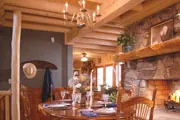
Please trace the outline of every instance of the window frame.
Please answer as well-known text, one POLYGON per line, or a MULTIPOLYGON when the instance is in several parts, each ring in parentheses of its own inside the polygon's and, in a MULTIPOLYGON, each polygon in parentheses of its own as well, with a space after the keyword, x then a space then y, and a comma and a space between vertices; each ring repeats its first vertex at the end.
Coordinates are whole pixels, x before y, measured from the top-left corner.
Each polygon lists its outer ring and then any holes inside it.
MULTIPOLYGON (((106 67, 108 66, 112 66, 114 70, 115 69, 116 71, 116 65, 120 65, 117 63, 118 64, 114 63, 113 63, 111 64, 107 64, 103 66, 98 66, 97 65, 96 70, 99 68, 103 68, 103 84, 106 83, 106 67)), ((112 69, 112 87, 119 87, 117 86, 116 85, 116 81, 117 83, 116 78, 116 74, 112 69)), ((96 83, 96 87, 98 87, 98 83, 97 85, 98 81, 97 79, 96 83)), ((97 73, 96 75, 96 80, 97 78, 97 73)))

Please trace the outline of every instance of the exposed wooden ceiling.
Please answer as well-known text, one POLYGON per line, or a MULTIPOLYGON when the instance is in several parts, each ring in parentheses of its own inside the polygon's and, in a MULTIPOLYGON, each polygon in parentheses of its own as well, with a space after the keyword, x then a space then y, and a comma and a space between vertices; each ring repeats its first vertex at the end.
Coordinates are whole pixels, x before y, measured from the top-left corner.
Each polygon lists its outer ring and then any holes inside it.
POLYGON ((22 27, 28 29, 42 30, 49 31, 60 32, 64 32, 66 37, 66 44, 73 44, 74 50, 74 57, 76 58, 81 57, 81 52, 86 52, 91 57, 98 57, 103 54, 110 53, 115 53, 116 49, 116 40, 119 34, 124 32, 125 27, 138 21, 148 16, 176 3, 180 1, 180 0, 86 0, 87 5, 86 6, 89 12, 95 11, 97 5, 101 5, 101 12, 102 16, 96 20, 98 21, 93 28, 77 29, 68 20, 66 23, 63 21, 63 17, 62 10, 63 12, 65 2, 69 2, 69 9, 70 15, 67 17, 71 17, 73 13, 79 10, 78 0, 0 0, 0 24, 4 26, 12 26, 13 12, 15 10, 19 10, 23 12, 22 19, 22 27))

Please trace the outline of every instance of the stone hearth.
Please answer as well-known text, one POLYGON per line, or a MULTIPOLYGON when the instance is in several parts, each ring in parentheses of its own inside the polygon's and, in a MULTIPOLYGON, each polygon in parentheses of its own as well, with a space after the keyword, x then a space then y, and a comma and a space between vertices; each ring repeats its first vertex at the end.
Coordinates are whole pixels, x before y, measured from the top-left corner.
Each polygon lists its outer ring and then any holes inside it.
POLYGON ((154 113, 154 120, 179 120, 180 112, 176 112, 161 110, 155 110, 154 113))

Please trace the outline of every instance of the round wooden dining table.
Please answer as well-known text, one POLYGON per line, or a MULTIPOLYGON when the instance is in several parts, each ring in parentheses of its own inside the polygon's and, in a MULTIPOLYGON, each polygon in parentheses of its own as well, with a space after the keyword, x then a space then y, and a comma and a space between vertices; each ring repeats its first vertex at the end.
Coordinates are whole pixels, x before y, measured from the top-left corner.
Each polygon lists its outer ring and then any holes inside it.
POLYGON ((54 104, 61 103, 56 101, 54 102, 42 103, 38 105, 38 108, 41 113, 46 116, 50 116, 48 117, 52 118, 50 117, 55 118, 70 120, 116 120, 117 118, 116 112, 115 114, 111 114, 105 115, 106 114, 101 115, 103 114, 98 114, 97 116, 91 117, 83 115, 80 111, 81 109, 85 109, 87 107, 82 107, 76 106, 77 109, 72 109, 72 106, 70 106, 65 109, 58 109, 46 108, 44 107, 45 103, 46 105, 50 104, 54 104))

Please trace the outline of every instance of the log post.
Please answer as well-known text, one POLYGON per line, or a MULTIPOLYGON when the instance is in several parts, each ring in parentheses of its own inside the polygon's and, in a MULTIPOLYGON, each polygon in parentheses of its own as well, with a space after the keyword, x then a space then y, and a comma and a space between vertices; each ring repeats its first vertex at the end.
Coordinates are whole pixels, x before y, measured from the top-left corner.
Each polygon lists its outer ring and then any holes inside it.
POLYGON ((6 97, 5 95, 5 116, 6 120, 10 120, 10 107, 9 102, 10 102, 8 94, 6 97))
POLYGON ((21 12, 19 11, 14 11, 13 20, 13 26, 12 43, 12 56, 11 60, 12 58, 11 65, 11 74, 12 82, 11 86, 12 90, 12 104, 11 102, 12 107, 11 112, 12 120, 20 120, 20 44, 21 28, 21 12))

